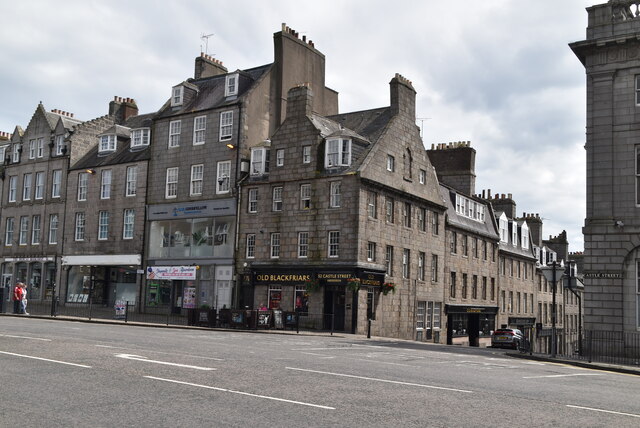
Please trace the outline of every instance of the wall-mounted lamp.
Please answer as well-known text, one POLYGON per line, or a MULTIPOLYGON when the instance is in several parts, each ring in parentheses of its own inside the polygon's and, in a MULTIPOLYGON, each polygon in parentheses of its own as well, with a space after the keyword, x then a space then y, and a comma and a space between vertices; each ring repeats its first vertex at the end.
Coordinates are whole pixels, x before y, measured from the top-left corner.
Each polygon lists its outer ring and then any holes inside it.
POLYGON ((234 144, 230 143, 227 143, 226 145, 229 149, 233 149, 235 148, 234 144))
POLYGON ((85 172, 91 174, 95 174, 95 170, 93 169, 86 169, 85 172))

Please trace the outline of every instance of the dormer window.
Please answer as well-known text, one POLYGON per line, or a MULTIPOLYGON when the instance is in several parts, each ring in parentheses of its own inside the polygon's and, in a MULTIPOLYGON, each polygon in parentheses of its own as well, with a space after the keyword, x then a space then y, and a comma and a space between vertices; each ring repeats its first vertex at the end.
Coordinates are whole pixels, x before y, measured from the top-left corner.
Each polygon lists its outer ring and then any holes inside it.
POLYGON ((21 145, 19 144, 15 144, 13 145, 12 156, 12 161, 13 163, 17 163, 20 161, 21 145))
POLYGON ((524 249, 528 249, 529 247, 529 231, 528 227, 526 223, 523 223, 521 227, 521 238, 522 248, 524 249))
POLYGON ((141 128, 139 129, 135 129, 131 131, 131 148, 139 147, 148 146, 150 141, 150 128, 141 128))
POLYGON ((225 87, 225 97, 233 96, 237 95, 238 91, 238 74, 236 73, 234 74, 228 75, 226 76, 225 87))
POLYGON ((173 87, 172 93, 171 104, 172 107, 176 106, 180 106, 184 103, 183 102, 184 87, 180 85, 180 86, 173 87))
POLYGON ((347 166, 351 165, 351 140, 344 138, 336 138, 334 139, 328 139, 326 143, 325 158, 325 168, 330 168, 342 166, 347 166))
POLYGON ((64 140, 64 135, 57 135, 55 138, 55 155, 58 156, 62 156, 63 154, 64 140))
POLYGON ((112 152, 116 150, 116 136, 112 134, 113 135, 104 135, 100 137, 99 152, 100 153, 108 152, 112 152))
POLYGON ((252 149, 251 154, 251 169, 250 174, 254 176, 264 175, 269 172, 269 158, 270 150, 267 148, 261 147, 263 148, 256 148, 252 149))
POLYGON ((518 244, 518 226, 516 222, 514 220, 512 223, 512 244, 513 246, 517 246, 518 244))
POLYGON ((503 213, 499 219, 499 225, 500 241, 505 243, 508 242, 508 221, 505 214, 503 213))

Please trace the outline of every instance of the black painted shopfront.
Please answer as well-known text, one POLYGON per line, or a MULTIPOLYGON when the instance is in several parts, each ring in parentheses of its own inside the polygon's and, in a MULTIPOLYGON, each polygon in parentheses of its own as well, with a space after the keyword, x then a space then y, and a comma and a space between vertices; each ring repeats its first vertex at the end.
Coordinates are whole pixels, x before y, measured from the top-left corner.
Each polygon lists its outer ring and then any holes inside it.
POLYGON ((469 346, 479 347, 480 337, 490 337, 491 333, 495 328, 495 320, 498 309, 498 306, 466 305, 445 304, 445 312, 447 316, 447 344, 454 344, 455 338, 468 338, 468 342, 469 346))

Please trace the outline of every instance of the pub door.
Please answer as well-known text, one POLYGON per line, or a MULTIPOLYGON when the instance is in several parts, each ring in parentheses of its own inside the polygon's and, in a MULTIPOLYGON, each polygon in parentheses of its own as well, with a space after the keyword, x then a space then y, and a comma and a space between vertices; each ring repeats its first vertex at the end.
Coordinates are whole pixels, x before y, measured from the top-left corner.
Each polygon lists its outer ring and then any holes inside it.
POLYGON ((326 287, 324 295, 324 329, 330 330, 332 325, 332 319, 333 321, 333 329, 337 331, 344 331, 345 313, 345 290, 326 287))
POLYGON ((468 316, 468 328, 469 346, 474 347, 479 347, 480 323, 480 314, 473 314, 469 313, 468 316))

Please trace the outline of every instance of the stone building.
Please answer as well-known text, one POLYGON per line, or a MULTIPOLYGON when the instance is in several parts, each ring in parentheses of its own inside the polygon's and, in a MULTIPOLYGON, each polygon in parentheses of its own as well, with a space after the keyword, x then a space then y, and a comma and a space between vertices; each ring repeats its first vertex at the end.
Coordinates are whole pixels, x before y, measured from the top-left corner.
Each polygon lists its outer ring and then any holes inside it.
POLYGON ((315 91, 304 84, 289 90, 285 120, 265 146, 253 148, 251 172, 243 183, 240 213, 238 270, 243 272, 243 287, 253 291, 255 304, 302 313, 301 322, 327 327, 330 322, 336 330, 366 333, 368 319, 373 319, 372 334, 390 337, 425 340, 427 323, 442 321, 433 319, 434 301, 442 308, 444 231, 442 223, 445 206, 439 192, 437 180, 423 146, 415 120, 415 90, 407 79, 397 74, 390 82, 390 107, 329 116, 323 115, 314 108, 315 91), (269 166, 256 164, 260 150, 265 154, 269 166))
POLYGON ((637 5, 635 1, 614 0, 587 8, 588 20, 585 40, 570 43, 570 47, 585 67, 587 92, 586 136, 587 182, 586 194, 587 210, 583 231, 585 240, 584 259, 584 321, 586 329, 613 332, 634 332, 640 330, 640 288, 637 281, 640 276, 640 172, 640 130, 637 124, 640 112, 640 16, 634 12, 637 5))
POLYGON ((175 85, 171 90, 171 97, 155 117, 152 139, 147 198, 147 250, 145 254, 146 277, 145 304, 149 308, 169 306, 176 312, 202 305, 220 308, 244 305, 251 296, 241 296, 235 286, 234 257, 237 245, 237 212, 239 180, 249 172, 249 165, 264 167, 267 158, 264 151, 251 151, 254 147, 261 146, 285 118, 287 89, 306 81, 315 90, 314 109, 323 114, 334 114, 338 112, 337 93, 325 87, 325 58, 304 35, 301 40, 297 32, 283 24, 282 30, 274 34, 274 62, 254 68, 229 72, 220 61, 203 54, 196 58, 194 77, 175 85))

